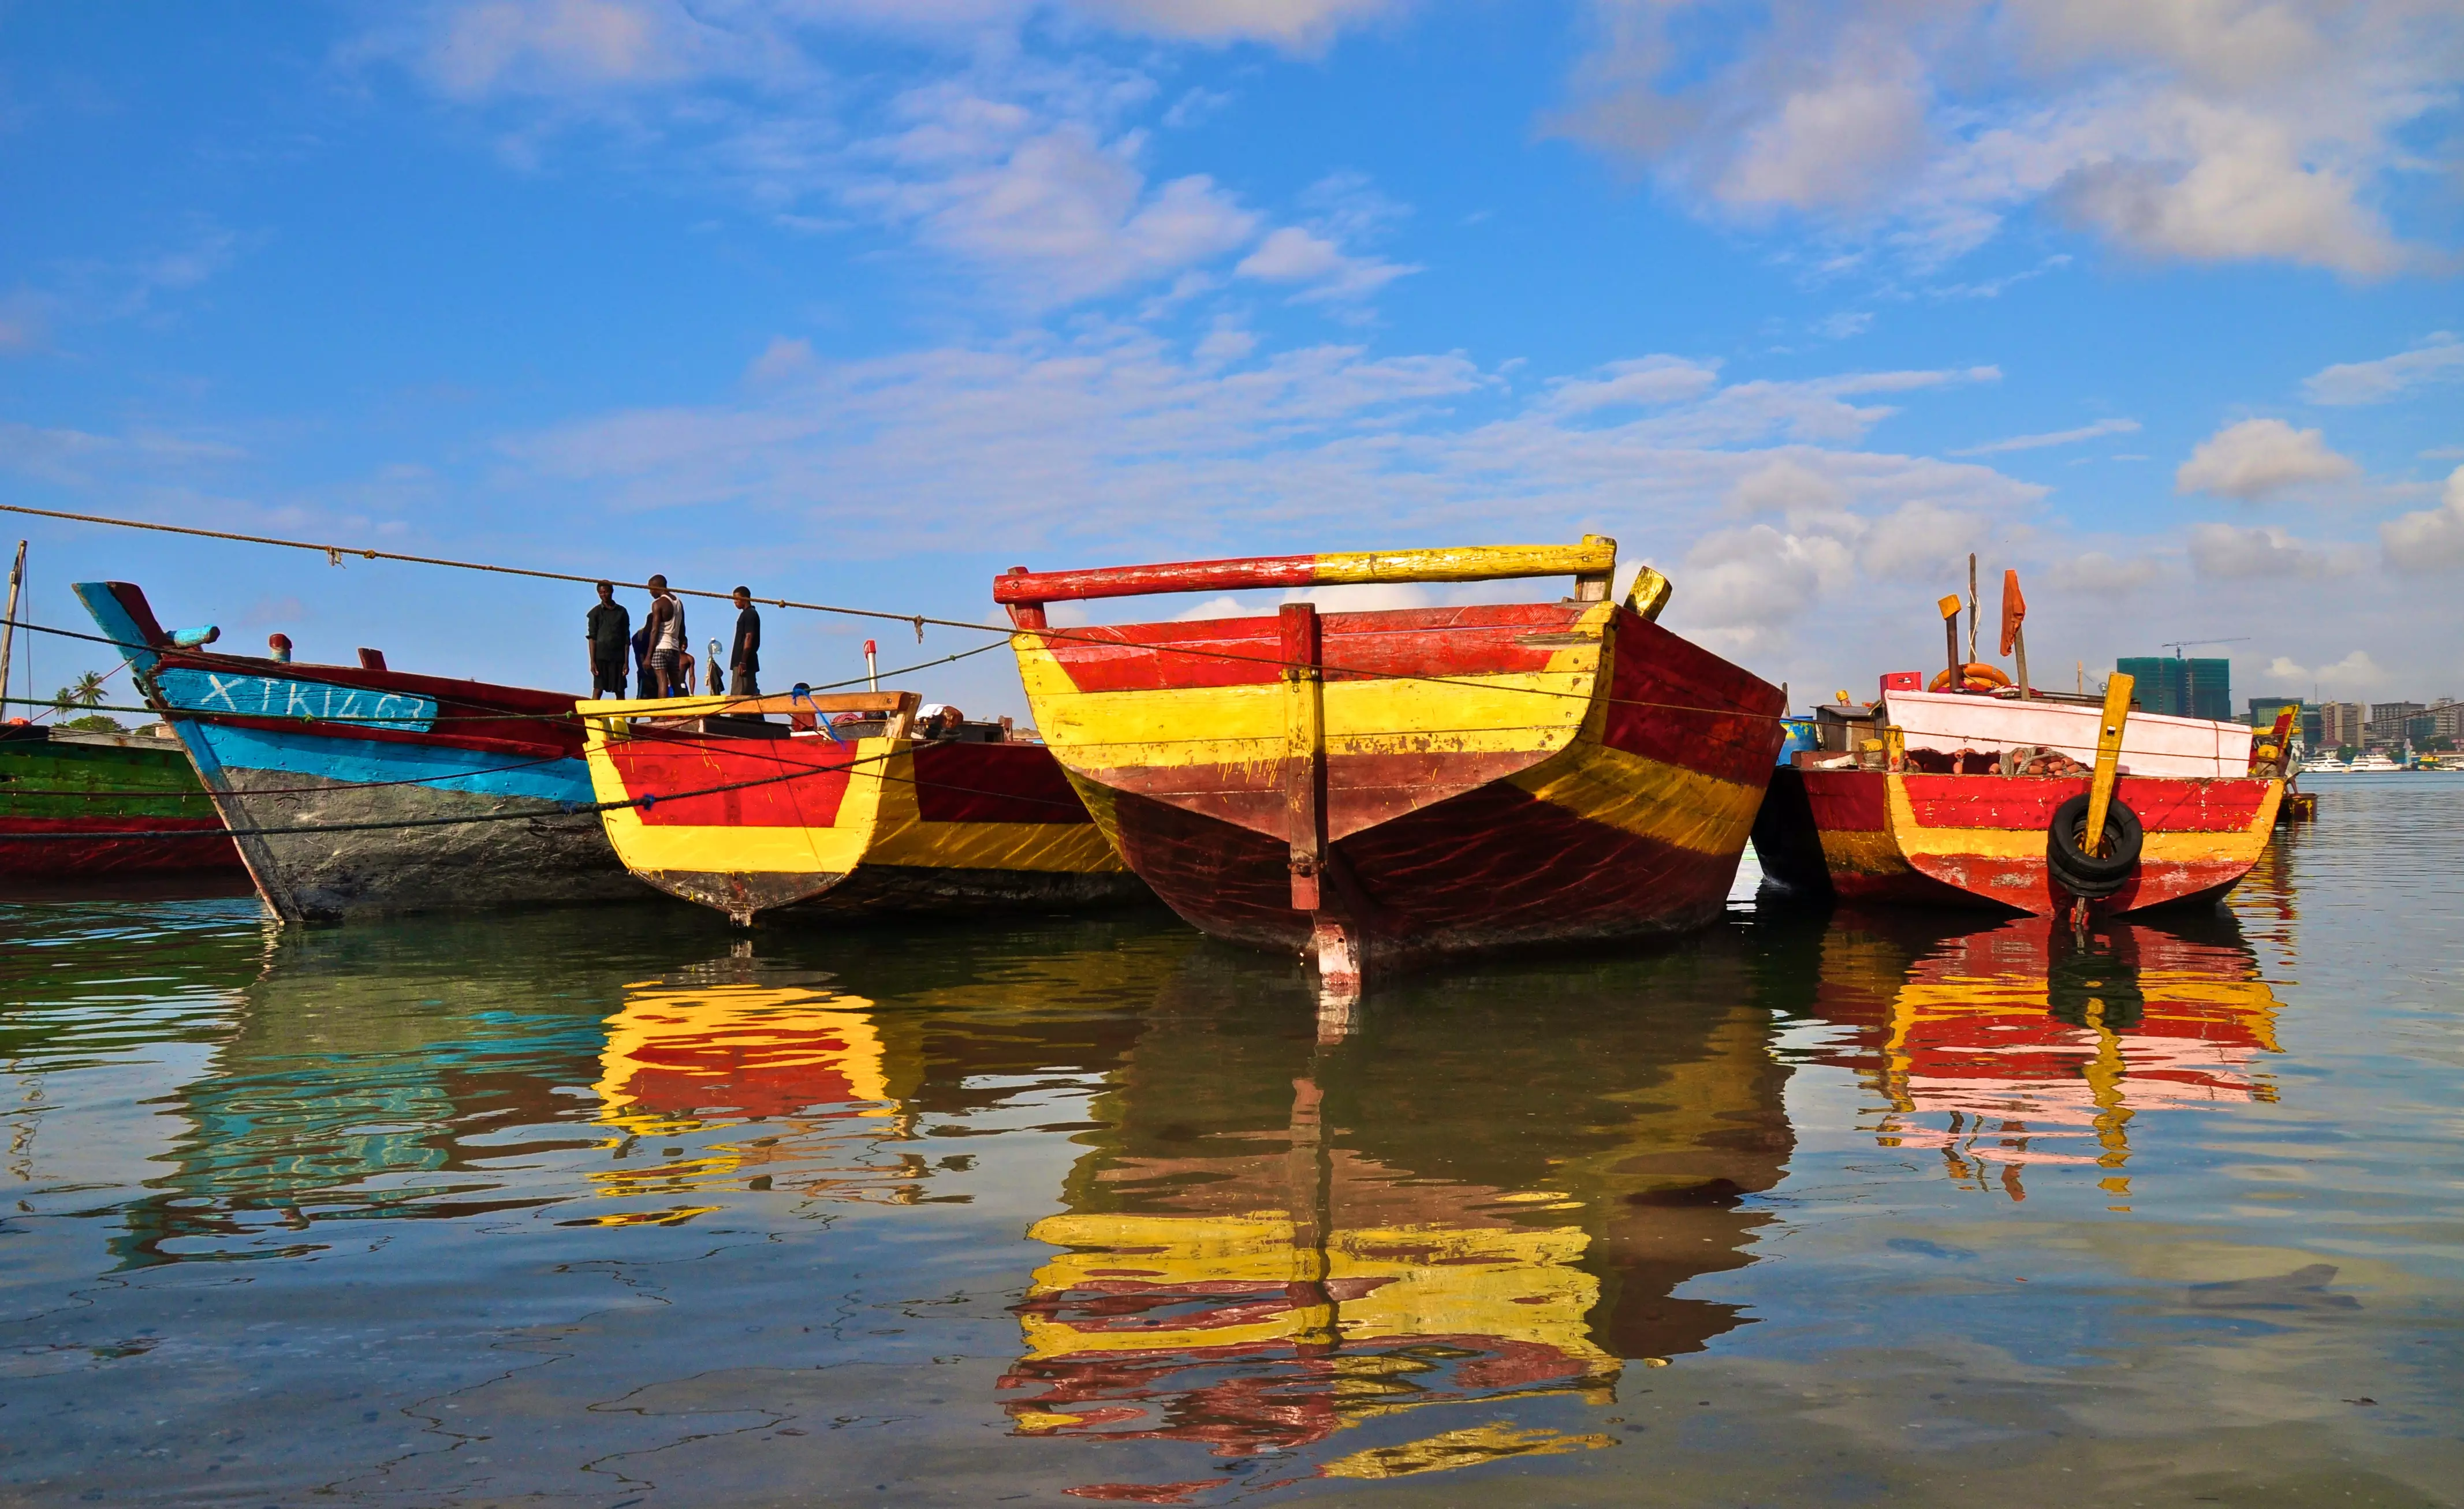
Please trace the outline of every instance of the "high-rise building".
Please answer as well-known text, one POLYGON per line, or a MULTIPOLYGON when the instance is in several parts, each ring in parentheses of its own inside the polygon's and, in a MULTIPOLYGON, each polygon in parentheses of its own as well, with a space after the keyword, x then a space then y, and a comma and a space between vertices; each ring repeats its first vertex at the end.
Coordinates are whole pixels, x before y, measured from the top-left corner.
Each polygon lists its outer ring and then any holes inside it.
POLYGON ((2134 677, 2134 699, 2143 711, 2164 714, 2231 720, 2230 659, 2188 659, 2177 657, 2129 657, 2117 661, 2117 672, 2134 677))
POLYGON ((2464 746, 2464 703, 2453 698, 2440 698, 2430 705, 2428 711, 2431 721, 2431 736, 2446 738, 2464 746))
POLYGON ((2364 729, 2364 741, 2374 746, 2391 747, 2410 742, 2415 738, 2412 723, 2428 711, 2423 704, 2412 702, 2386 702, 2369 705, 2369 717, 2364 729))
POLYGON ((2316 747, 2326 751, 2343 747, 2361 747, 2365 741, 2364 731, 2369 710, 2364 705, 2330 701, 2320 705, 2321 733, 2316 747))

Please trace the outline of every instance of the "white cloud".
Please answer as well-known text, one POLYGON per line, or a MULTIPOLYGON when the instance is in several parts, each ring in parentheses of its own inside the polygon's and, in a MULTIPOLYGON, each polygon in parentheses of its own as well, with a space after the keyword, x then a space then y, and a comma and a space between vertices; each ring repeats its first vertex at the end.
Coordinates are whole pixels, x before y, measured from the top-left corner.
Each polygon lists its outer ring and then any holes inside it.
POLYGON ((2464 343, 2448 332, 2436 332, 2412 350, 2372 361, 2330 365, 2304 381, 2304 393, 2312 403, 2334 405, 2367 405, 2393 399, 2411 386, 2464 378, 2464 343))
POLYGON ((1717 383, 1718 363, 1699 362, 1665 354, 1607 364, 1595 378, 1563 380, 1551 384, 1546 403, 1550 408, 1566 413, 1585 413, 1617 406, 1656 406, 1698 398, 1717 383))
POLYGON ((2200 576, 2218 579, 2290 578, 2311 579, 2348 575, 2363 568, 2362 552, 2350 546, 2304 542, 2275 527, 2245 527, 2216 522, 2194 524, 2189 535, 2189 554, 2200 576))
POLYGON ((1965 456, 1993 454, 2060 446, 2112 434, 2137 432, 2142 426, 2137 421, 2124 418, 2115 418, 2096 422, 2088 426, 2059 431, 2013 437, 1948 452, 1952 455, 1965 456))
POLYGON ((1027 304, 1067 302, 1172 274, 1236 250, 1254 236, 1259 218, 1203 174, 1179 177, 1150 190, 1133 161, 1135 140, 1107 147, 1089 126, 1072 122, 1004 144, 980 141, 1024 118, 975 107, 983 101, 938 99, 946 113, 921 122, 883 150, 904 159, 908 173, 870 182, 850 195, 894 222, 913 225, 921 240, 983 266, 1027 304))
POLYGON ((2279 419, 2254 419, 2225 426, 2200 445, 2175 473, 2176 493, 2203 492, 2248 500, 2261 498, 2301 486, 2345 479, 2361 471, 2357 462, 2325 448, 2321 429, 2297 429, 2279 419))
POLYGON ((1673 193, 1708 214, 1734 219, 1802 218, 1846 237, 1899 246, 1924 263, 1957 255, 1991 237, 2007 215, 2045 203, 2132 253, 2201 261, 2269 257, 2374 276, 2417 261, 2373 207, 2387 182, 2425 161, 2409 136, 2451 102, 2464 23, 2453 6, 2415 0, 2355 7, 2337 0, 1786 0, 1748 12, 1660 0, 1593 0, 1596 43, 1577 69, 1556 130, 1647 170, 1673 193))
POLYGON ((1318 52, 1344 27, 1370 21, 1400 10, 1397 0, 1072 0, 1072 10, 1125 30, 1174 39, 1209 43, 1259 41, 1295 52, 1318 52))
POLYGON ((861 361, 820 361, 806 376, 710 406, 623 412, 503 442, 523 488, 566 486, 599 505, 632 510, 719 505, 775 513, 784 538, 803 521, 856 549, 898 548, 961 532, 971 541, 1021 544, 1065 536, 1146 539, 1184 556, 1218 535, 1291 536, 1295 548, 1375 547, 1406 528, 1416 536, 1550 534, 1597 527, 1638 540, 1720 519, 1733 494, 1784 506, 1779 479, 1796 477, 1791 532, 1827 536, 1851 556, 1877 518, 1874 569, 1898 571, 1976 537, 1975 516, 2017 517, 2043 492, 1978 466, 1852 448, 1873 420, 1839 396, 1875 388, 1912 393, 1969 374, 1890 373, 1731 385, 1605 425, 1554 408, 1549 387, 1518 407, 1500 380, 1458 354, 1374 358, 1360 348, 1330 344, 1237 358, 1225 344, 1200 359, 1139 325, 1082 320, 1067 337, 1034 331, 990 346, 949 347, 861 361))
POLYGON ((816 361, 810 342, 805 339, 775 336, 765 348, 747 367, 746 380, 758 383, 774 383, 791 380, 811 370, 816 361))
POLYGON ((2439 508, 2407 514, 2381 526, 2381 541, 2388 568, 2401 572, 2433 572, 2464 567, 2464 466, 2457 467, 2446 480, 2439 508))
POLYGON ((1334 241, 1296 227, 1286 227, 1272 231, 1233 269, 1236 276, 1267 282, 1310 285, 1295 297, 1299 300, 1342 300, 1365 297, 1418 268, 1389 263, 1376 258, 1348 256, 1334 241))
POLYGON ((2045 574, 2048 584, 2062 591, 2090 597, 2116 598, 2127 596, 2166 580, 2169 575, 2162 561, 2148 555, 2119 558, 2106 551, 2089 551, 2053 562, 2045 574))
POLYGON ((1843 509, 1849 501, 1847 490, 1830 474, 1782 455, 1740 476, 1726 498, 1729 509, 1741 513, 1777 513, 1793 515, 1830 514, 1843 509))
POLYGON ((767 60, 783 61, 781 46, 757 11, 738 16, 735 27, 706 24, 685 6, 661 0, 481 0, 438 8, 418 50, 418 62, 431 82, 444 93, 466 99, 501 92, 542 94, 667 83, 709 74, 744 72, 767 60))
POLYGON ((2274 657, 2265 675, 2270 682, 2297 690, 2305 690, 2314 684, 2329 699, 2365 693, 2387 685, 2388 674, 2364 650, 2355 648, 2336 662, 2309 668, 2284 656, 2274 657))

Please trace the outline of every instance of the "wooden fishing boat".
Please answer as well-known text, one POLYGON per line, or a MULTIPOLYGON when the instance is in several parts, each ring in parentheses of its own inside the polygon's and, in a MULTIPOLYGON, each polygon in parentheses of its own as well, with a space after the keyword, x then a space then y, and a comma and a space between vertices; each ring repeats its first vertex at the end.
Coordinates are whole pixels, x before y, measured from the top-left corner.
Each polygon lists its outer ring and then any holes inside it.
POLYGON ((1049 909, 1132 902, 1147 894, 1096 830, 1049 751, 997 723, 962 723, 944 736, 917 737, 915 692, 798 693, 753 698, 712 697, 578 703, 587 729, 587 758, 598 800, 631 804, 604 811, 605 830, 627 867, 657 888, 724 912, 740 927, 766 913, 935 912, 1008 908, 1049 909))
POLYGON ((2111 914, 2216 900, 2249 871, 2268 844, 2285 787, 2295 710, 2288 710, 2264 740, 2243 724, 2132 712, 2130 676, 2113 676, 2102 702, 1986 689, 1988 678, 1964 676, 1977 690, 1921 691, 1914 672, 1888 675, 1875 704, 1817 709, 1824 747, 1797 752, 1774 776, 1753 838, 1766 877, 1783 888, 1858 903, 1990 907, 2044 916, 2089 906, 2111 914))
POLYGON ((1093 817, 1126 862, 1190 923, 1219 938, 1310 954, 1330 995, 1356 993, 1364 966, 1514 946, 1654 935, 1698 927, 1718 917, 1781 741, 1779 690, 1657 624, 1668 583, 1646 567, 1625 603, 1608 601, 1616 542, 1589 536, 1582 544, 1270 558, 998 577, 994 592, 1018 626, 1012 642, 1036 722, 1093 817), (1268 615, 1051 630, 1046 603, 1149 594, 1358 583, 1467 581, 1572 574, 1576 591, 1563 601, 1329 613, 1296 601, 1268 615))
POLYGON ((175 738, 18 724, 0 727, 0 878, 65 880, 138 874, 238 871, 242 864, 213 802, 202 787, 182 746, 175 738))
POLYGON ((216 630, 165 633, 135 584, 87 581, 75 588, 105 636, 117 644, 150 704, 170 722, 266 903, 286 922, 381 913, 631 899, 642 894, 616 858, 595 815, 572 809, 593 799, 571 695, 390 670, 380 652, 363 649, 357 667, 221 654, 207 648, 216 630))

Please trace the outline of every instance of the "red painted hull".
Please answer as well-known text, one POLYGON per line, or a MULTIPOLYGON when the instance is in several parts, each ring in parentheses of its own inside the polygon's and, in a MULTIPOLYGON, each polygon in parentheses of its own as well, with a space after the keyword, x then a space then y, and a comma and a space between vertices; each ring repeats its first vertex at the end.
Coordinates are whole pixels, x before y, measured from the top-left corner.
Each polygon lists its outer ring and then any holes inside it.
MULTIPOLYGON (((1790 769, 1777 772, 1753 837, 1765 872, 1783 886, 1863 904, 1985 908, 2053 916, 2072 901, 2047 864, 2047 834, 2057 808, 2090 786, 2087 778, 1790 769)), ((2212 902, 2240 881, 2265 850, 2281 787, 2272 778, 2123 776, 2114 794, 2139 817, 2146 834, 2142 862, 2118 891, 2094 903, 2101 912, 2123 913, 2169 905, 2212 902)))
POLYGON ((135 817, 121 819, 54 819, 0 818, 0 835, 24 834, 43 835, 39 840, 0 840, 0 876, 17 880, 206 871, 239 871, 242 865, 234 845, 219 820, 135 817), (194 831, 196 839, 126 838, 115 834, 194 831))

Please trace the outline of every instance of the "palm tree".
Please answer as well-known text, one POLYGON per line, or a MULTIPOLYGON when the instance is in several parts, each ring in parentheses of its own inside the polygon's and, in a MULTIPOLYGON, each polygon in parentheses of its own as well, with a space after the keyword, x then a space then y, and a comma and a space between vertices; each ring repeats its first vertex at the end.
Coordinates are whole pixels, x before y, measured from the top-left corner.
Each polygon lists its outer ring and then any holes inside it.
POLYGON ((57 689, 52 706, 62 727, 118 730, 118 721, 97 714, 72 719, 68 716, 79 709, 95 709, 100 705, 104 696, 104 675, 90 670, 81 674, 73 686, 57 689))

